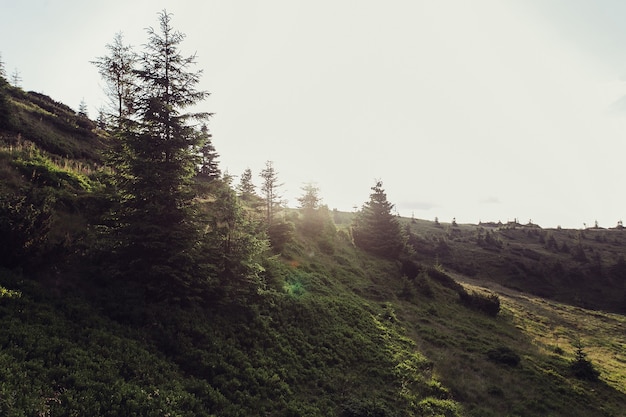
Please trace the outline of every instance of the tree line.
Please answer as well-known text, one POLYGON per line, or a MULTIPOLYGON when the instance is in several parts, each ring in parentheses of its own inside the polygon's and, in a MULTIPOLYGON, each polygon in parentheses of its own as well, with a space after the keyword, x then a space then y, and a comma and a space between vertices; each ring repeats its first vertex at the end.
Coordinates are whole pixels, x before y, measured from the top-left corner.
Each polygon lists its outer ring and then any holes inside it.
MULTIPOLYGON (((212 114, 193 110, 210 95, 199 88, 202 71, 196 69, 196 55, 185 56, 180 49, 186 36, 173 27, 171 14, 164 11, 158 14, 158 26, 147 28, 147 40, 139 52, 125 44, 123 35, 118 32, 106 47, 106 54, 92 61, 104 81, 109 104, 98 116, 96 122, 107 142, 104 158, 108 171, 100 180, 105 184, 98 203, 101 214, 92 226, 97 231, 91 250, 94 262, 110 282, 124 281, 153 297, 171 300, 215 299, 229 295, 252 296, 263 283, 263 263, 270 251, 279 253, 294 235, 294 219, 279 215, 285 206, 280 191, 282 184, 273 162, 268 160, 259 174, 261 181, 258 192, 250 168, 244 171, 235 185, 231 176, 219 169, 219 157, 207 124, 212 114)), ((382 182, 376 181, 370 200, 356 217, 352 228, 354 244, 379 256, 396 257, 402 252, 405 239, 382 187, 382 182)), ((305 184, 298 200, 300 212, 297 226, 303 234, 313 237, 332 234, 336 231, 327 207, 321 204, 320 189, 312 184, 305 184)), ((0 107, 11 107, 4 89, 9 88, 2 64, 0 76, 0 107)), ((11 229, 19 220, 9 203, 1 216, 11 229)), ((15 251, 15 245, 9 243, 5 251, 15 251)))

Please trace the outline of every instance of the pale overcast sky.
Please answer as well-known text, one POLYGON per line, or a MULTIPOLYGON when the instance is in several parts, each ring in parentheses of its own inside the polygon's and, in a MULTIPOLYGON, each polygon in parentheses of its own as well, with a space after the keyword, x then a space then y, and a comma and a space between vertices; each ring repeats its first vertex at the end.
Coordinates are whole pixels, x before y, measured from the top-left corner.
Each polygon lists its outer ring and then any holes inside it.
POLYGON ((196 0, 107 0, 0 0, 0 53, 9 74, 19 70, 23 89, 41 92, 76 109, 84 98, 93 117, 106 101, 96 68, 88 62, 106 53, 105 45, 121 30, 127 42, 139 48, 146 40, 145 27, 158 27, 157 13, 164 8, 173 14, 173 26, 188 35, 181 48, 185 55, 197 53, 198 68, 204 71, 201 87, 212 93, 201 109, 216 113, 210 124, 222 168, 237 176, 250 166, 256 179, 266 160, 272 160, 284 185, 283 194, 293 207, 304 183, 315 182, 330 209, 351 210, 367 201, 376 178, 382 180, 389 199, 403 216, 466 223, 517 219, 547 227, 581 227, 585 224, 612 227, 626 217, 625 168, 626 140, 626 61, 626 2, 619 0, 412 0, 398 1, 196 0))

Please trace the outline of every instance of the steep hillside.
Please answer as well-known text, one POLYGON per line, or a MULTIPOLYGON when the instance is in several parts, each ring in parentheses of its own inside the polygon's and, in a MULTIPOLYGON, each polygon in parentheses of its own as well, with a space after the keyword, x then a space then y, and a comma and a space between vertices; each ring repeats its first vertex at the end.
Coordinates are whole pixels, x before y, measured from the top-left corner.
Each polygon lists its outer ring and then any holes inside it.
POLYGON ((238 415, 358 416, 369 415, 394 416, 487 416, 492 415, 619 416, 626 401, 624 359, 624 316, 588 311, 506 290, 500 295, 501 311, 495 318, 460 304, 456 284, 448 275, 426 267, 413 281, 402 277, 395 264, 381 261, 354 250, 346 239, 339 236, 332 254, 324 253, 308 239, 293 241, 289 256, 267 261, 268 287, 244 305, 234 302, 220 305, 185 307, 149 302, 135 296, 132 289, 104 283, 92 283, 88 288, 89 294, 49 282, 33 283, 31 277, 2 270, 2 347, 3 374, 1 407, 6 416, 50 411, 51 415, 119 415, 120 411, 151 415, 238 415), (597 383, 576 378, 571 369, 578 338, 601 375, 597 383))
MULTIPOLYGON (((97 228, 110 211, 109 169, 102 166, 102 155, 107 146, 107 135, 87 119, 46 97, 6 86, 2 89, 6 111, 0 135, 0 226, 2 230, 0 281, 0 414, 8 416, 62 415, 297 416, 621 416, 626 404, 625 316, 604 311, 622 311, 623 281, 620 257, 625 246, 621 230, 545 230, 521 225, 442 225, 419 220, 402 219, 415 253, 400 260, 381 259, 355 247, 350 232, 351 213, 327 213, 321 228, 310 224, 301 209, 285 213, 282 233, 272 232, 273 249, 265 251, 253 291, 234 287, 202 299, 157 300, 135 280, 113 275, 99 246, 97 228), (577 374, 577 353, 586 357, 595 373, 577 374)), ((211 194, 202 204, 217 206, 222 201, 211 194)), ((253 203, 244 210, 255 211, 253 203)))
POLYGON ((38 263, 63 262, 61 255, 68 255, 67 251, 77 251, 88 233, 87 224, 90 218, 102 214, 103 201, 96 202, 95 195, 105 187, 106 172, 102 164, 102 154, 106 146, 106 135, 88 118, 42 94, 23 91, 5 84, 0 86, 0 102, 3 113, 0 122, 0 210, 2 214, 0 225, 3 235, 0 245, 1 265, 35 267, 38 263))

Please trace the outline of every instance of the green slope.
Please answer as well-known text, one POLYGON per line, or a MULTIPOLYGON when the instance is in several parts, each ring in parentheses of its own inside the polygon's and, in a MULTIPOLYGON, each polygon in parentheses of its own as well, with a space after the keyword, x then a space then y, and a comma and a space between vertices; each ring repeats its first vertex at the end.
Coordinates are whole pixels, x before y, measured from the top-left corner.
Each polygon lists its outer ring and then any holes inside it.
POLYGON ((106 211, 106 171, 98 165, 106 137, 66 107, 40 95, 8 89, 11 119, 1 130, 0 166, 3 221, 7 220, 24 250, 16 254, 12 267, 0 269, 0 415, 15 416, 135 415, 226 416, 621 416, 626 405, 625 316, 598 310, 619 311, 623 285, 618 264, 625 244, 619 230, 576 231, 463 225, 455 227, 405 219, 416 253, 412 262, 394 262, 373 257, 355 248, 350 237, 348 213, 334 213, 338 229, 314 238, 307 234, 297 211, 286 214, 297 232, 280 253, 264 260, 264 285, 253 295, 202 304, 174 305, 147 301, 132 284, 108 279, 84 253, 94 242, 91 221, 106 211), (487 315, 460 302, 461 283, 470 291, 498 293, 501 309, 497 317, 487 315), (598 382, 575 378, 570 367, 578 338, 600 375, 598 382), (563 243, 573 249, 581 247, 584 253, 563 250, 563 243))

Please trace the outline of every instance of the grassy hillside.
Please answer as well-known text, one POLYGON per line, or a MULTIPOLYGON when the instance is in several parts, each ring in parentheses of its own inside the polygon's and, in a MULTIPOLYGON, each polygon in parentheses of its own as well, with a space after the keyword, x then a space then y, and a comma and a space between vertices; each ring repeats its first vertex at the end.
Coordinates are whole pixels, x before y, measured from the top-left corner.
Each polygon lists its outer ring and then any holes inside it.
POLYGON ((449 269, 468 276, 499 283, 507 287, 587 308, 626 313, 626 230, 622 226, 608 229, 600 228, 590 228, 582 230, 560 229, 543 229, 536 225, 511 223, 507 224, 456 225, 405 219, 410 235, 410 240, 416 248, 418 257, 425 261, 435 258, 449 269))
POLYGON ((255 292, 229 298, 180 304, 152 301, 134 283, 115 280, 88 254, 94 240, 93 220, 106 212, 107 173, 100 162, 107 135, 65 106, 38 94, 7 88, 10 117, 0 130, 1 224, 10 236, 2 241, 22 245, 2 249, 13 257, 0 270, 0 416, 132 415, 229 416, 621 416, 626 404, 626 319, 623 314, 624 279, 620 261, 626 243, 621 230, 546 230, 522 225, 445 225, 403 218, 415 256, 402 262, 379 259, 361 251, 352 244, 349 213, 334 213, 336 228, 312 236, 296 209, 285 215, 296 231, 280 250, 266 255, 262 283, 255 292), (599 373, 598 381, 577 378, 571 366, 579 346, 599 373), (475 300, 500 304, 499 313, 483 308, 475 300))

